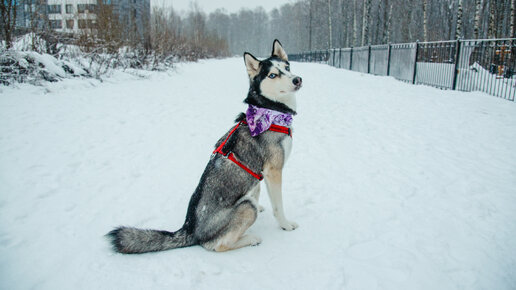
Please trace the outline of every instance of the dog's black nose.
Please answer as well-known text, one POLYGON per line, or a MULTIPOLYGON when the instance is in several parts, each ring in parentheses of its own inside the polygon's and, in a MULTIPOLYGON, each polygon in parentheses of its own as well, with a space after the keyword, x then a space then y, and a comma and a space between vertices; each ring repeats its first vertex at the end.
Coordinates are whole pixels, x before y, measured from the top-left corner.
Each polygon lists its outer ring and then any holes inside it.
POLYGON ((301 77, 297 77, 293 79, 293 83, 296 87, 297 86, 301 85, 302 81, 302 78, 301 77))

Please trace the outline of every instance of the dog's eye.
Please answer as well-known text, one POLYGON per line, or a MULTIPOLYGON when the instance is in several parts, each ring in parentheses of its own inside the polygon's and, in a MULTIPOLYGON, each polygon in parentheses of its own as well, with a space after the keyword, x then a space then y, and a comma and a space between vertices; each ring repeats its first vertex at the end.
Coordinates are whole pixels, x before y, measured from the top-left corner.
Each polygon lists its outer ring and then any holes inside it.
POLYGON ((288 66, 287 66, 284 68, 288 71, 290 71, 290 67, 288 66))
POLYGON ((274 79, 277 75, 273 73, 272 73, 268 75, 269 78, 274 79))

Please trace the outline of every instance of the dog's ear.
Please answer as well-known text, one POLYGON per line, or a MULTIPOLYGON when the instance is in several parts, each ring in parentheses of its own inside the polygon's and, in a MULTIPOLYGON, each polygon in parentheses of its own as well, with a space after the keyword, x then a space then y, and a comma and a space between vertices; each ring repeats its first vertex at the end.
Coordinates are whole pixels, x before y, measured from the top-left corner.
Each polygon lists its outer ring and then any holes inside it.
POLYGON ((251 79, 259 73, 259 64, 260 64, 259 60, 254 57, 254 56, 247 52, 245 52, 244 55, 244 59, 248 74, 251 79))
POLYGON ((285 61, 288 61, 288 57, 279 40, 277 39, 275 39, 273 43, 273 47, 271 56, 276 56, 285 61))

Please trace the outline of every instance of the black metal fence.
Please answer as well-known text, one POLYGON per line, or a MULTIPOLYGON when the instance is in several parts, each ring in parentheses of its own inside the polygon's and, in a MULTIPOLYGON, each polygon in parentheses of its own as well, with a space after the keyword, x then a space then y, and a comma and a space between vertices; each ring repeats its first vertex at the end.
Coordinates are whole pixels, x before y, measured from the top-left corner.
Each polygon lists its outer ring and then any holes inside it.
POLYGON ((367 46, 354 48, 343 48, 302 53, 289 55, 290 60, 297 61, 326 63, 335 67, 366 73, 385 76, 392 76, 400 80, 416 84, 422 84, 440 88, 467 91, 481 91, 500 98, 515 101, 516 93, 516 37, 507 39, 467 40, 426 42, 367 46))

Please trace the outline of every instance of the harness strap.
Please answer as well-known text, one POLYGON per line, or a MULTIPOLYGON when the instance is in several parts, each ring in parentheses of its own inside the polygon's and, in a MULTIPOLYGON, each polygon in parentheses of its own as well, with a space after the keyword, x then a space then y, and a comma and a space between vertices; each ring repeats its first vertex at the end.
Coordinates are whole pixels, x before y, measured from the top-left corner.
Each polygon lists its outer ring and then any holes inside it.
MULTIPOLYGON (((257 173, 253 171, 249 168, 237 160, 232 152, 223 152, 223 148, 229 139, 241 124, 247 125, 247 122, 244 120, 242 120, 230 131, 227 137, 213 152, 213 154, 220 154, 230 160, 250 174, 252 176, 260 181, 263 180, 263 176, 261 173, 257 173)), ((292 137, 290 128, 273 124, 268 130, 281 133, 286 134, 292 137)))
POLYGON ((256 173, 254 172, 246 166, 238 161, 234 156, 234 155, 231 151, 227 157, 228 159, 232 161, 237 165, 243 169, 255 178, 259 180, 259 181, 263 180, 263 175, 260 173, 256 173))
MULTIPOLYGON (((271 124, 271 125, 268 130, 271 131, 277 132, 289 135, 291 138, 292 136, 291 128, 274 124, 271 124)), ((240 121, 245 125, 247 125, 247 123, 244 119, 243 121, 240 121)))
POLYGON ((292 136, 291 128, 278 125, 272 124, 269 129, 271 131, 277 132, 289 135, 291 138, 292 136))

